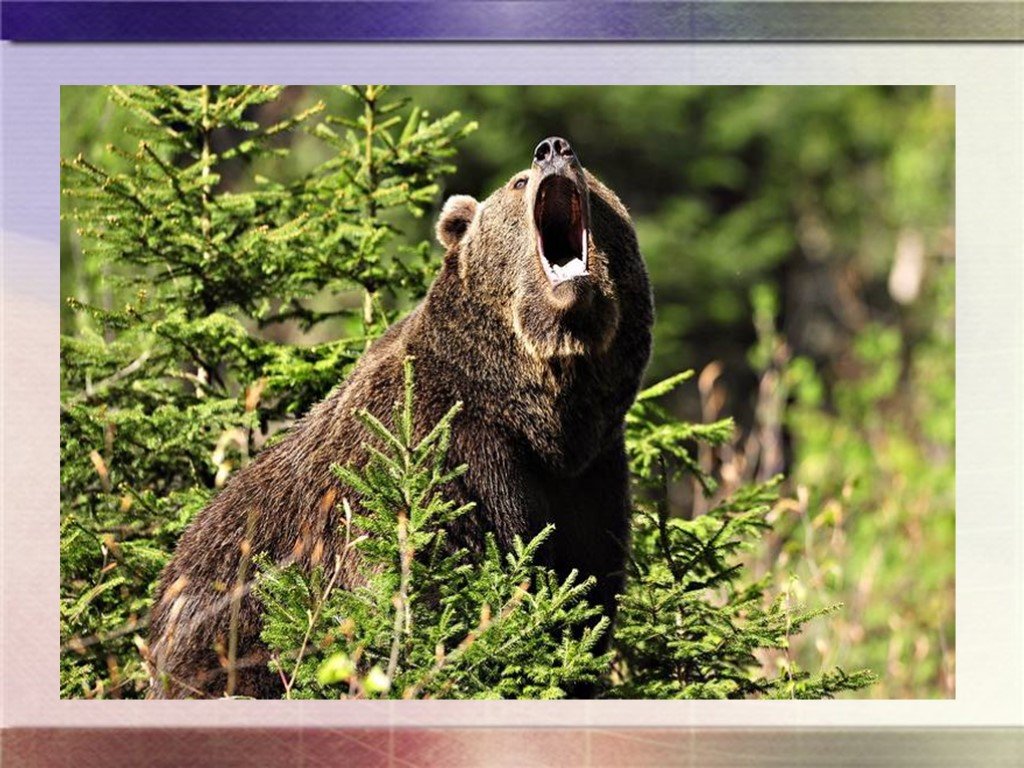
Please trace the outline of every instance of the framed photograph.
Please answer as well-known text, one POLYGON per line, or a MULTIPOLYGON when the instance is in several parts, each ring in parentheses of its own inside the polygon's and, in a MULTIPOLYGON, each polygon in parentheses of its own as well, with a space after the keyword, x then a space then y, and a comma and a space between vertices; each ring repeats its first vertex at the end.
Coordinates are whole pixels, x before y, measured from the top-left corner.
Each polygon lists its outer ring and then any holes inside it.
POLYGON ((3 3, 3 64, 3 755, 12 765, 143 764, 345 761, 361 765, 651 765, 884 764, 1015 765, 1024 747, 1021 340, 1024 66, 1017 3, 608 3, 585 15, 558 3, 3 3))

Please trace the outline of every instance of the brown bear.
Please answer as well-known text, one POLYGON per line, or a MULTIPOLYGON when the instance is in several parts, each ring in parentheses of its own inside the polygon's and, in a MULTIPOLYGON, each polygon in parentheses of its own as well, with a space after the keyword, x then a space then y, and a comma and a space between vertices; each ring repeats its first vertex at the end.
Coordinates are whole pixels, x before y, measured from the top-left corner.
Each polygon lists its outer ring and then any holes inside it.
POLYGON ((266 648, 260 643, 261 607, 252 592, 230 588, 245 578, 249 553, 265 552, 276 561, 300 560, 304 565, 341 563, 337 583, 350 589, 359 583, 359 570, 350 553, 339 559, 343 541, 342 497, 357 503, 331 470, 331 465, 365 463, 368 435, 352 413, 361 407, 386 420, 403 392, 403 361, 412 355, 416 371, 415 418, 419 430, 429 428, 459 400, 464 408, 454 422, 448 462, 469 467, 446 491, 451 501, 476 504, 446 532, 451 545, 479 553, 489 531, 506 550, 518 535, 528 540, 550 522, 556 526, 544 562, 564 575, 574 568, 598 581, 591 597, 613 619, 616 595, 622 588, 630 506, 623 417, 635 397, 649 356, 653 313, 649 283, 627 211, 612 191, 583 169, 569 142, 553 136, 537 145, 531 165, 481 203, 468 196, 454 196, 445 203, 435 231, 447 255, 422 304, 370 346, 345 383, 315 407, 281 440, 236 474, 186 530, 160 580, 151 617, 149 649, 153 697, 281 696, 282 681, 268 670, 266 648), (230 677, 221 661, 230 647, 236 663, 230 677))

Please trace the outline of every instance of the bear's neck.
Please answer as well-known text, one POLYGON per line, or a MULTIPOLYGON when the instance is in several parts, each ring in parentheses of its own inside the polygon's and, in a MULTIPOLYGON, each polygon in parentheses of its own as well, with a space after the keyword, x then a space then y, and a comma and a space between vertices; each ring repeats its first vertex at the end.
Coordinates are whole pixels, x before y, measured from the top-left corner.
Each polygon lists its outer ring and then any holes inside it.
POLYGON ((622 415, 613 381, 606 374, 611 367, 603 364, 605 355, 576 354, 538 357, 518 338, 507 317, 488 303, 470 299, 462 290, 444 290, 444 274, 440 275, 422 305, 409 317, 410 322, 404 334, 406 353, 414 356, 418 379, 430 378, 432 391, 448 391, 451 402, 462 401, 464 409, 485 422, 520 437, 549 465, 568 471, 587 463, 591 453, 621 426, 622 415))

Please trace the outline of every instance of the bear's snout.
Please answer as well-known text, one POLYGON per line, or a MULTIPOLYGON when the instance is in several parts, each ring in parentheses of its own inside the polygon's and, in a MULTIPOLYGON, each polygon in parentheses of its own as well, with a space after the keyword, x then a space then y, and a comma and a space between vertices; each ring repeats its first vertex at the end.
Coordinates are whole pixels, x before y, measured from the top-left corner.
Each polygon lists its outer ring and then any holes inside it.
POLYGON ((562 172, 568 166, 578 161, 575 152, 568 141, 560 137, 550 137, 541 141, 534 150, 533 159, 534 164, 541 170, 542 174, 562 172))

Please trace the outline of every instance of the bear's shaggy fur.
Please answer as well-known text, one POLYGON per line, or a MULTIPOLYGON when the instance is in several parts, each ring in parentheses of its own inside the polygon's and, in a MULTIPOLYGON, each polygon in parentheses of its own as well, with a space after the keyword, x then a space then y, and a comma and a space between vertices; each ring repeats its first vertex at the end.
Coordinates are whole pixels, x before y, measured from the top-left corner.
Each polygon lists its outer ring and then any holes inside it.
MULTIPOLYGON (((416 373, 415 416, 418 430, 428 429, 459 400, 465 405, 454 423, 448 462, 469 467, 446 491, 453 502, 477 502, 447 533, 452 545, 480 553, 486 532, 493 532, 501 548, 510 548, 515 536, 530 538, 549 522, 557 527, 543 558, 562 575, 575 568, 598 579, 592 598, 614 618, 615 596, 622 586, 630 504, 623 432, 624 414, 634 399, 648 358, 653 317, 649 284, 629 216, 615 194, 586 172, 572 153, 555 171, 537 161, 481 203, 467 196, 450 197, 438 221, 437 236, 446 251, 443 265, 422 304, 372 345, 343 385, 301 419, 288 435, 235 475, 183 534, 174 557, 162 574, 152 614, 149 654, 152 677, 151 696, 174 698, 220 696, 228 689, 227 675, 219 660, 234 641, 237 672, 230 689, 236 696, 279 697, 282 682, 267 670, 267 651, 259 640, 261 607, 249 591, 233 602, 231 595, 250 554, 266 551, 273 560, 333 566, 343 543, 342 498, 358 503, 331 471, 331 464, 364 463, 368 436, 352 413, 362 407, 387 421, 403 390, 403 360, 413 355, 416 373), (583 223, 587 274, 557 282, 542 255, 583 223), (550 176, 561 176, 562 187, 543 186, 550 176)), ((349 589, 358 584, 358 568, 350 554, 342 559, 337 583, 349 589)))

